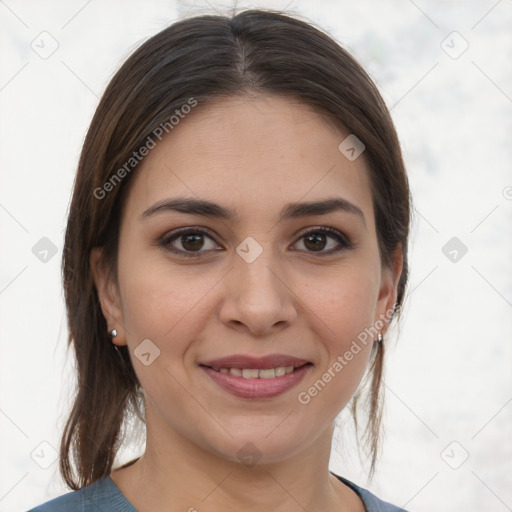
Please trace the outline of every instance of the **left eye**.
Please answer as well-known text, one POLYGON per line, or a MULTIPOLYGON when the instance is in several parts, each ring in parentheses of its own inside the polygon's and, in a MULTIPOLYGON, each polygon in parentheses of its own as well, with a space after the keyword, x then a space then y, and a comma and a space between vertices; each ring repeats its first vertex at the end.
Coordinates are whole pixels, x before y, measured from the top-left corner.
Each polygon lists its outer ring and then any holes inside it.
MULTIPOLYGON (((205 229, 189 228, 184 229, 166 236, 161 240, 160 245, 164 247, 168 250, 176 254, 187 257, 197 257, 201 253, 207 251, 200 251, 204 248, 204 237, 213 242, 212 247, 205 250, 219 250, 215 248, 215 241, 209 231, 205 229), (179 243, 181 247, 176 247, 175 242, 179 243)), ((329 254, 336 253, 352 246, 348 239, 341 233, 331 228, 322 227, 311 230, 303 234, 296 243, 302 240, 307 252, 314 253, 329 254), (328 245, 328 239, 334 240, 340 247, 336 248, 336 244, 328 250, 324 250, 328 245)))
POLYGON ((309 248, 313 248, 313 250, 308 252, 320 252, 324 254, 329 254, 336 253, 342 250, 350 248, 351 244, 347 238, 339 232, 331 228, 317 228, 302 235, 299 240, 303 240, 304 245, 309 248), (329 239, 336 241, 337 245, 342 247, 336 248, 336 244, 327 251, 322 250, 328 245, 327 240, 329 239))

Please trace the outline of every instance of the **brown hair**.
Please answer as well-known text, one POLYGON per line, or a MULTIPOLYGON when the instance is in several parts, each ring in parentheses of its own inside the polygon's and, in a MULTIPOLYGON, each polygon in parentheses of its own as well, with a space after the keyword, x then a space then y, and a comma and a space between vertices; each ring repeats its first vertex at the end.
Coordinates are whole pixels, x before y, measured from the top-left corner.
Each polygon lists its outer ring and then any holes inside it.
MULTIPOLYGON (((126 346, 114 348, 101 309, 90 266, 90 254, 94 247, 103 247, 103 262, 115 278, 121 211, 134 171, 123 173, 123 179, 109 187, 103 187, 146 142, 149 135, 193 97, 201 107, 215 97, 241 95, 248 92, 293 96, 327 116, 338 126, 357 136, 365 145, 364 156, 370 175, 380 256, 384 265, 393 264, 393 250, 401 243, 403 258, 403 269, 398 286, 397 307, 402 304, 408 274, 407 251, 410 217, 410 193, 399 144, 389 113, 373 82, 357 62, 331 38, 310 24, 278 12, 249 9, 234 16, 203 15, 179 21, 150 38, 129 57, 109 83, 98 106, 85 139, 76 176, 65 237, 62 266, 69 332, 68 347, 73 344, 77 366, 77 388, 73 406, 66 423, 60 445, 60 470, 67 485, 76 490, 110 474, 116 454, 122 442, 122 428, 128 417, 144 421, 139 383, 126 346)), ((381 379, 385 343, 375 343, 366 377, 371 375, 365 445, 370 449, 372 475, 377 457, 381 414, 381 379)), ((352 405, 357 430, 358 391, 352 405)))

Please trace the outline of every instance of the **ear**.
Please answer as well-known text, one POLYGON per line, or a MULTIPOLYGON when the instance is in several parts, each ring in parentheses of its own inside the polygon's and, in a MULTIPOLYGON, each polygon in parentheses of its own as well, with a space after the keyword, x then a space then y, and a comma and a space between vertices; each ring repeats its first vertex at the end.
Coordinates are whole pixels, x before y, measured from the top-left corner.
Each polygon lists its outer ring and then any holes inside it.
POLYGON ((383 325, 382 329, 378 328, 383 334, 387 331, 398 295, 398 285, 403 269, 403 260, 402 245, 398 242, 393 252, 393 260, 391 265, 383 267, 377 306, 376 317, 374 325, 379 326, 383 325))
POLYGON ((111 342, 119 346, 127 344, 125 334, 121 302, 118 287, 109 268, 107 268, 102 257, 102 248, 97 247, 92 249, 90 256, 90 263, 94 281, 97 291, 103 315, 105 317, 109 334, 115 328, 118 334, 111 342))

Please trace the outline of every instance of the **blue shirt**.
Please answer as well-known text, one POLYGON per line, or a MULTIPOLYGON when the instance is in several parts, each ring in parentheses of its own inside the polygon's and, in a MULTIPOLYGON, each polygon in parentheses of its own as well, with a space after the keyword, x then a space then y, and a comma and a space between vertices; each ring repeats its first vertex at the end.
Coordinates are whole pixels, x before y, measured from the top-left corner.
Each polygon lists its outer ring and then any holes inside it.
MULTIPOLYGON (((90 485, 76 491, 68 493, 47 502, 32 509, 27 512, 138 512, 126 498, 111 478, 108 476, 90 485)), ((407 512, 403 509, 395 506, 381 500, 368 491, 337 475, 333 475, 356 492, 363 502, 367 512, 407 512)))

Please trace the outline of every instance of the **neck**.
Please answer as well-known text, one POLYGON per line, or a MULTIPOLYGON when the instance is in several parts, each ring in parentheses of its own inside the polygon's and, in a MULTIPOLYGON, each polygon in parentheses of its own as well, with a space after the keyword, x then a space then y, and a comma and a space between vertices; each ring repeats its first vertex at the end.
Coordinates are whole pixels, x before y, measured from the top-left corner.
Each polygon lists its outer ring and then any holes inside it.
POLYGON ((365 510, 359 498, 350 488, 329 473, 328 468, 333 430, 332 424, 308 447, 283 461, 262 464, 229 460, 197 445, 176 433, 167 429, 164 442, 149 425, 156 424, 148 421, 146 451, 134 464, 112 473, 112 478, 126 497, 138 511, 169 511, 169 504, 173 505, 172 510, 198 511, 231 510, 288 512, 300 510, 353 511, 365 510))

